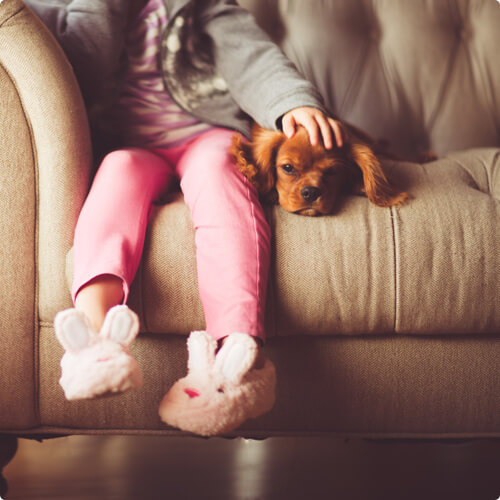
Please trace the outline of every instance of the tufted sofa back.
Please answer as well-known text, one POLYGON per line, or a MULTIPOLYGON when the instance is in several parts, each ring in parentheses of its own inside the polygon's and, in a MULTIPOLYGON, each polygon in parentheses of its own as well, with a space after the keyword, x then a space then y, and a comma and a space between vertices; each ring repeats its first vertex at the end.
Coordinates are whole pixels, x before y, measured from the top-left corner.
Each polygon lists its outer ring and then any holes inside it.
POLYGON ((295 62, 300 71, 318 87, 332 113, 364 129, 375 137, 389 140, 392 149, 409 157, 415 157, 420 151, 431 149, 440 155, 456 150, 484 146, 500 146, 500 3, 496 0, 240 0, 241 4, 255 14, 258 21, 281 45, 286 54, 295 62))

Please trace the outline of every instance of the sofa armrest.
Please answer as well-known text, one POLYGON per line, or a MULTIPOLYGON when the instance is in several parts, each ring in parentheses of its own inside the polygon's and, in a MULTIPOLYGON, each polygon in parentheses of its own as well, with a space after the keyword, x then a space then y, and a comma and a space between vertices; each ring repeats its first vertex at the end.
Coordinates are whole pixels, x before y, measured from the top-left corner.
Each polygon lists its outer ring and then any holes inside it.
POLYGON ((72 244, 74 226, 89 185, 91 170, 91 148, 85 109, 71 68, 53 37, 21 0, 4 0, 0 4, 0 270, 3 281, 0 293, 0 328, 2 339, 0 362, 2 369, 0 424, 3 428, 26 428, 37 423, 37 362, 39 321, 52 321, 55 312, 71 303, 65 280, 65 256, 72 244))

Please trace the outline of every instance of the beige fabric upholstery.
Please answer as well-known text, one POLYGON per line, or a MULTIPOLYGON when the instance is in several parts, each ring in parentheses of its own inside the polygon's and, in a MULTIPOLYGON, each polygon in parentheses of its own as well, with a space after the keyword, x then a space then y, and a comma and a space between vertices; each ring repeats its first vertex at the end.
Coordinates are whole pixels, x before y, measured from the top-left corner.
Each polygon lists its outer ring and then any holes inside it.
MULTIPOLYGON (((72 244, 74 226, 89 185, 91 158, 85 109, 71 69, 53 38, 32 13, 19 0, 5 0, 2 4, 2 15, 6 17, 2 29, 2 64, 8 69, 29 122, 30 136, 30 147, 35 153, 35 181, 37 215, 36 219, 37 231, 38 286, 39 313, 42 320, 51 321, 55 313, 68 304, 69 293, 65 285, 65 256, 72 244)), ((18 141, 17 148, 22 149, 24 144, 18 141)))
POLYGON ((16 428, 25 428, 36 424, 38 371, 38 319, 52 321, 55 312, 69 303, 69 297, 64 274, 65 256, 71 246, 74 224, 88 187, 90 171, 90 151, 85 111, 72 71, 52 37, 19 0, 4 0, 0 6, 0 226, 2 232, 0 256, 0 268, 3 284, 0 294, 0 322, 2 334, 0 357, 2 368, 1 425, 16 428))
MULTIPOLYGON (((0 288, 0 328, 2 343, 0 350, 0 366, 3 374, 7 374, 13 390, 2 390, 0 409, 0 424, 10 426, 30 426, 35 422, 34 375, 34 352, 33 344, 36 337, 35 274, 35 157, 31 142, 30 125, 17 91, 16 84, 3 64, 3 48, 10 45, 4 43, 8 35, 0 17, 0 190, 0 274, 3 284, 0 288)), ((2 386, 7 382, 2 374, 2 386)))
MULTIPOLYGON (((347 197, 339 215, 312 219, 288 214, 276 206, 266 209, 273 233, 273 252, 266 323, 269 339, 267 351, 278 369, 278 403, 270 414, 246 424, 239 433, 256 436, 302 433, 428 437, 500 436, 500 379, 497 372, 500 355, 500 223, 500 76, 496 56, 500 7, 492 0, 446 2, 337 0, 329 2, 303 2, 299 0, 241 0, 259 16, 306 75, 319 85, 332 111, 377 136, 389 139, 399 152, 414 154, 424 147, 433 147, 443 158, 427 165, 388 162, 388 166, 414 196, 407 206, 391 210, 374 207, 363 197, 347 197)), ((155 209, 147 234, 143 261, 131 291, 130 305, 140 314, 142 333, 132 347, 145 375, 144 389, 120 397, 89 402, 66 402, 58 385, 61 350, 51 326, 55 312, 71 305, 67 281, 71 276, 71 246, 74 225, 90 182, 91 162, 86 116, 72 71, 54 40, 19 0, 4 0, 0 6, 0 273, 4 281, 0 293, 1 362, 0 395, 0 432, 28 433, 93 432, 173 432, 160 423, 156 408, 165 391, 186 371, 185 337, 189 330, 203 328, 204 318, 197 290, 193 227, 181 195, 174 195, 171 203, 155 209)))

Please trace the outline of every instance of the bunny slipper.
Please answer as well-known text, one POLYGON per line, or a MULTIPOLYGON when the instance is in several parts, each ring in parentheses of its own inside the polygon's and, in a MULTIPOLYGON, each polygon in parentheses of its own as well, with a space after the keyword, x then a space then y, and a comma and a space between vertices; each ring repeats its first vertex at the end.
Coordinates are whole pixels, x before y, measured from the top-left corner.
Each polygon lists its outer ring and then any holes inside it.
POLYGON ((57 338, 66 351, 61 360, 62 375, 59 382, 68 400, 83 399, 89 399, 97 396, 110 395, 125 391, 132 388, 139 388, 142 384, 142 374, 137 363, 129 354, 128 347, 138 334, 139 324, 136 314, 124 305, 119 305, 110 309, 107 314, 100 335, 94 331, 83 313, 73 308, 65 310, 57 314, 55 320, 55 330, 57 338))
POLYGON ((247 334, 237 333, 231 334, 216 355, 217 342, 204 331, 192 332, 188 340, 188 375, 175 383, 160 403, 159 412, 161 419, 169 425, 204 436, 212 436, 233 430, 249 418, 255 418, 267 412, 273 407, 275 399, 276 374, 274 366, 268 359, 262 368, 253 368, 258 351, 255 341, 247 334))

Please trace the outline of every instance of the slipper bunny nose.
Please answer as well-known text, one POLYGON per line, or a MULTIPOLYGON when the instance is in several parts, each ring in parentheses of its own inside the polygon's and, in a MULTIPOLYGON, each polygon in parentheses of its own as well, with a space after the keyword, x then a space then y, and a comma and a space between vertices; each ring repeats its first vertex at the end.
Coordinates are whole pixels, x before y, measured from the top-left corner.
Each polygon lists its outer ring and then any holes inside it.
POLYGON ((198 392, 192 389, 186 388, 188 389, 184 389, 184 392, 191 398, 199 397, 201 395, 198 392))

